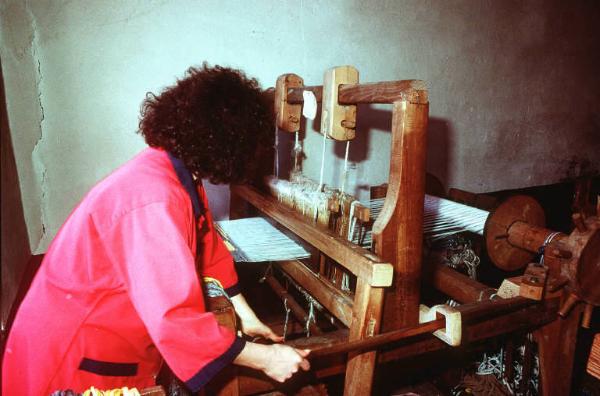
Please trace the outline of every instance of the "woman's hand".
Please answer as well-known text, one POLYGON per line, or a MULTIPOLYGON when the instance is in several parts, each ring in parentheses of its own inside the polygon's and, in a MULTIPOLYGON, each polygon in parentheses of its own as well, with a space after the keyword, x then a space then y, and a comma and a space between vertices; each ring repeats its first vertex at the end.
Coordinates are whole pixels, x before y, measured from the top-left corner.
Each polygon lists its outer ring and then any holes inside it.
POLYGON ((251 337, 261 337, 278 343, 284 341, 284 337, 276 335, 271 328, 266 325, 256 317, 252 318, 247 318, 246 320, 242 319, 241 327, 243 333, 251 337))
POLYGON ((244 348, 234 361, 234 363, 260 370, 273 379, 279 382, 283 382, 288 379, 301 368, 305 371, 310 370, 310 364, 306 358, 309 354, 311 350, 296 349, 286 345, 281 344, 265 345, 247 342, 244 348))
POLYGON ((293 348, 289 346, 280 344, 269 345, 270 349, 266 366, 263 370, 268 376, 279 382, 283 382, 288 379, 301 368, 305 371, 310 370, 310 364, 306 358, 309 354, 311 350, 304 350, 293 348))
POLYGON ((283 342, 283 337, 277 335, 258 318, 241 293, 231 298, 235 310, 241 321, 242 332, 251 337, 261 337, 277 342, 283 342))

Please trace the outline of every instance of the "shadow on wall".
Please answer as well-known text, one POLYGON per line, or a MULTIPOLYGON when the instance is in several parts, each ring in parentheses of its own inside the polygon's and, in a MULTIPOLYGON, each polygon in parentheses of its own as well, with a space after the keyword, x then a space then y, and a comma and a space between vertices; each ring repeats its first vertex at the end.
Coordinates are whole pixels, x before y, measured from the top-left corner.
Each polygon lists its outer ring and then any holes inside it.
POLYGON ((427 149, 427 161, 426 166, 427 172, 426 189, 428 193, 440 196, 445 196, 447 192, 446 186, 451 177, 452 167, 454 163, 450 150, 450 145, 454 140, 454 131, 450 122, 445 119, 430 117, 428 126, 427 149))
POLYGON ((26 268, 31 256, 21 197, 20 187, 8 120, 4 90, 4 82, 1 63, 0 66, 0 121, 1 175, 1 213, 0 217, 1 227, 1 308, 1 320, 2 340, 3 342, 10 323, 9 317, 17 298, 17 294, 23 279, 26 268))
MULTIPOLYGON (((348 159, 350 163, 361 163, 378 160, 385 154, 385 163, 380 171, 382 175, 388 173, 389 165, 389 141, 387 147, 370 147, 374 143, 372 137, 375 130, 391 133, 392 110, 378 105, 358 105, 357 112, 357 132, 355 137, 352 141, 348 159), (375 151, 381 148, 381 152, 375 151)), ((428 127, 426 168, 427 172, 427 193, 444 196, 446 192, 445 186, 450 178, 453 163, 449 146, 454 140, 454 132, 449 121, 440 118, 430 117, 428 127)), ((293 150, 295 143, 295 134, 279 131, 277 144, 278 150, 278 164, 279 170, 274 172, 278 174, 280 178, 288 179, 291 171, 294 166, 294 157, 293 150)), ((316 131, 320 130, 320 108, 316 117, 313 121, 303 119, 298 137, 301 146, 304 142, 307 128, 316 131)), ((340 141, 333 141, 333 155, 339 162, 345 159, 346 142, 340 141)), ((380 184, 375 180, 370 180, 367 175, 367 180, 357 183, 356 190, 368 190, 372 184, 380 184)), ((342 166, 335 166, 333 170, 333 180, 339 180, 342 166)), ((299 167, 302 169, 301 164, 304 157, 299 157, 299 167)), ((369 169, 378 168, 370 165, 369 169)))

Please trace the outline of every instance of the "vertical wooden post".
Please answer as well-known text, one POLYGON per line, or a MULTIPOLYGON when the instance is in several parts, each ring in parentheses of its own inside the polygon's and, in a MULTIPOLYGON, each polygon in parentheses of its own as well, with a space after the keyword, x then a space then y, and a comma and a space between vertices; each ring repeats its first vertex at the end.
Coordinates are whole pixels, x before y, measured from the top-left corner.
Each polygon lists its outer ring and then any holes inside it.
POLYGON ((573 380, 573 364, 575 360, 575 346, 577 339, 577 333, 579 329, 579 322, 581 318, 582 305, 580 304, 565 318, 559 318, 534 332, 533 334, 538 345, 538 352, 540 360, 540 383, 542 390, 541 394, 544 396, 559 396, 571 394, 571 383, 573 380))
POLYGON ((556 396, 569 395, 571 387, 575 350, 578 330, 582 312, 582 304, 578 304, 570 313, 566 318, 559 318, 539 329, 534 332, 534 337, 538 344, 538 348, 540 367, 540 376, 541 394, 544 396, 556 396))
MULTIPOLYGON (((381 311, 383 300, 383 288, 373 287, 358 277, 357 282, 353 307, 352 323, 350 327, 349 340, 351 341, 370 337, 379 332, 380 325, 381 311)), ((348 396, 353 395, 371 395, 371 390, 376 360, 376 351, 366 353, 350 355, 348 361, 345 380, 344 395, 348 396)))
POLYGON ((404 100, 394 102, 393 107, 389 186, 382 211, 373 227, 373 237, 376 254, 384 260, 393 264, 395 268, 393 286, 386 290, 384 309, 383 329, 387 331, 418 323, 421 273, 423 213, 425 178, 426 134, 428 122, 428 103, 414 103, 404 100))

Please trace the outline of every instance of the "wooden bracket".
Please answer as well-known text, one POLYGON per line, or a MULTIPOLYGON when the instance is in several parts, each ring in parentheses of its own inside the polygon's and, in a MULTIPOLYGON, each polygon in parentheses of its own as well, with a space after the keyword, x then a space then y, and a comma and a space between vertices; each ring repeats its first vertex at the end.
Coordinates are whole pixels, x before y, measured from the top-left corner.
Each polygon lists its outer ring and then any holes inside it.
POLYGON ((461 344, 462 330, 461 312, 447 305, 437 305, 430 308, 421 304, 419 308, 419 322, 422 323, 433 321, 437 319, 437 315, 440 314, 444 316, 446 323, 445 329, 436 330, 433 334, 439 339, 452 346, 458 346, 461 344))
POLYGON ((351 140, 355 137, 356 115, 356 105, 340 105, 338 99, 338 92, 340 84, 358 84, 358 70, 351 66, 340 66, 326 70, 324 77, 322 100, 321 133, 333 139, 341 141, 351 140))
POLYGON ((519 290, 519 296, 539 301, 543 299, 544 291, 546 284, 548 268, 542 265, 534 263, 530 263, 527 268, 522 278, 519 290))
MULTIPOLYGON (((369 281, 370 286, 375 287, 387 287, 391 286, 393 279, 393 275, 394 271, 392 265, 388 263, 373 263, 372 266, 372 270, 371 275, 369 281)), ((374 255, 373 258, 377 258, 374 255)))
POLYGON ((275 110, 277 127, 282 130, 289 132, 299 132, 302 109, 302 104, 290 104, 288 101, 288 93, 291 88, 301 88, 305 86, 302 78, 295 74, 282 74, 277 80, 275 90, 275 110))

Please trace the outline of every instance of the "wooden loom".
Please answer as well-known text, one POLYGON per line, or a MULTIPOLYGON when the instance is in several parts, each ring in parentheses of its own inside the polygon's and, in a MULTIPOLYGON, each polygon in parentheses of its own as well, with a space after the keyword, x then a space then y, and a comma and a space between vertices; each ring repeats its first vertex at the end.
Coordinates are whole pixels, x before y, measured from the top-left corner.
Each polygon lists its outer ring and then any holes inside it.
MULTIPOLYGON (((441 306, 430 309, 419 305, 422 277, 422 240, 426 136, 428 117, 428 94, 424 83, 416 80, 407 80, 362 84, 358 84, 358 73, 351 66, 328 70, 323 86, 305 87, 301 78, 293 73, 278 78, 275 93, 276 120, 280 129, 290 132, 299 131, 304 91, 311 91, 322 105, 322 132, 337 140, 350 140, 355 136, 356 104, 392 104, 390 175, 383 209, 373 226, 373 252, 355 245, 342 236, 292 210, 277 199, 252 186, 232 186, 231 219, 246 217, 251 210, 259 211, 319 251, 319 264, 315 268, 297 261, 280 262, 276 265, 291 279, 297 283, 348 329, 324 333, 316 329, 314 338, 292 341, 291 345, 311 348, 312 379, 345 372, 344 395, 370 395, 375 365, 440 349, 466 341, 470 342, 510 332, 544 326, 546 347, 542 359, 551 362, 560 355, 570 354, 572 363, 572 349, 551 347, 553 341, 577 327, 578 315, 571 315, 568 321, 556 321, 561 295, 555 292, 540 303, 520 297, 492 300, 488 298, 497 291, 441 265, 433 265, 428 279, 434 287, 463 304, 456 308, 441 306), (325 276, 323 260, 331 261, 355 277, 354 290, 350 293, 341 290, 325 276), (384 345, 385 351, 375 352, 384 345)), ((250 394, 272 390, 275 384, 259 374, 237 368, 235 373, 218 380, 220 394, 250 394)), ((545 395, 568 394, 570 374, 560 370, 556 364, 542 362, 542 388, 545 395)), ((267 281, 282 299, 291 297, 274 277, 268 277, 267 281)), ((598 218, 588 221, 592 239, 598 239, 598 218)), ((292 312, 300 318, 306 318, 306 313, 290 298, 292 312)), ((499 237, 506 239, 506 231, 499 237)))

